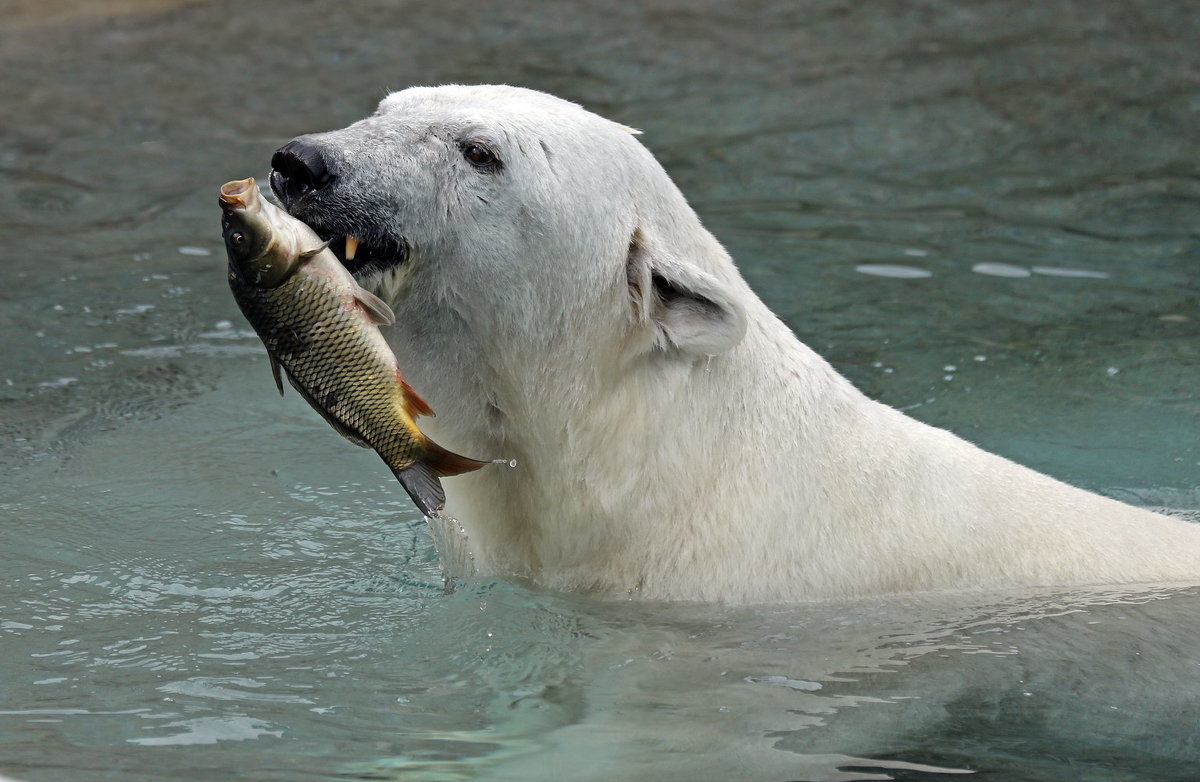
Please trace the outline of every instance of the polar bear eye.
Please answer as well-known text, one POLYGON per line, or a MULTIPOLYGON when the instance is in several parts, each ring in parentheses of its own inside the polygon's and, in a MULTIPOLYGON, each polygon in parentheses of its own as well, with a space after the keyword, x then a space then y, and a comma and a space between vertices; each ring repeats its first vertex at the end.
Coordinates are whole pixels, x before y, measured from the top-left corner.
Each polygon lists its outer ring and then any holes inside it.
POLYGON ((482 170, 495 171, 499 169, 500 161, 492 151, 481 144, 473 142, 464 142, 459 145, 463 155, 473 166, 482 170))

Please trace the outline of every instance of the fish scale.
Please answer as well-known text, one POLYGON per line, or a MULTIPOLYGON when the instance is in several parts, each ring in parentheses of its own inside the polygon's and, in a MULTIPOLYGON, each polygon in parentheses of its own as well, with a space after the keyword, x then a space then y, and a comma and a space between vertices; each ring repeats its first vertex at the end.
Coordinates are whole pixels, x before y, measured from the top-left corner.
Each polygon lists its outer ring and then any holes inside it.
POLYGON ((394 317, 387 305, 360 287, 338 259, 309 227, 263 199, 253 178, 226 183, 221 189, 222 225, 229 261, 229 284, 240 309, 266 346, 279 390, 283 391, 279 368, 285 370, 292 386, 340 433, 360 446, 372 448, 380 455, 420 509, 428 516, 438 514, 446 501, 439 479, 477 469, 488 462, 457 455, 439 446, 422 433, 413 419, 419 414, 432 415, 432 410, 401 377, 394 355, 379 330, 379 323, 393 323, 394 317))
POLYGON ((393 372, 386 358, 365 336, 354 301, 321 279, 297 274, 278 288, 258 289, 237 280, 235 276, 230 285, 245 316, 293 381, 351 434, 372 447, 393 469, 404 469, 418 459, 419 444, 411 433, 417 426, 405 409, 401 386, 394 382, 382 382, 393 372))

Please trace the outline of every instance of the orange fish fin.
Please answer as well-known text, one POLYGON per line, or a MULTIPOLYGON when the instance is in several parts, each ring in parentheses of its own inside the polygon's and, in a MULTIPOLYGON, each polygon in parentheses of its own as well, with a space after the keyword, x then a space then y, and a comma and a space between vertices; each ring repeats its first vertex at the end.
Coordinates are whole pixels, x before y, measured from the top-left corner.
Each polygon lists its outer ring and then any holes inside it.
POLYGON ((475 470, 491 462, 478 460, 452 453, 426 438, 424 443, 425 453, 420 460, 430 467, 437 475, 445 477, 457 475, 475 470))
POLYGON ((402 386, 404 397, 404 407, 409 416, 414 418, 420 415, 432 417, 436 415, 430 406, 407 382, 400 374, 397 369, 397 378, 402 386))
POLYGON ((391 308, 381 299, 360 286, 354 293, 354 298, 367 313, 371 321, 377 325, 391 325, 395 323, 395 316, 391 308))

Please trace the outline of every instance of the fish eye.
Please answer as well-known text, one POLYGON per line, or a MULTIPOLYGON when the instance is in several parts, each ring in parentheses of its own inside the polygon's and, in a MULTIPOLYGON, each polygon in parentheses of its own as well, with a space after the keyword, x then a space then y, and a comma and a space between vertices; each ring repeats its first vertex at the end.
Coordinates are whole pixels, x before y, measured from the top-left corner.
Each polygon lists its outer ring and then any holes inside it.
POLYGON ((461 142, 460 147, 461 151, 466 160, 477 169, 494 172, 500 168, 501 162, 494 152, 484 145, 477 142, 461 142))
POLYGON ((229 238, 232 245, 236 247, 242 246, 245 242, 246 238, 243 233, 235 231, 230 234, 229 238))

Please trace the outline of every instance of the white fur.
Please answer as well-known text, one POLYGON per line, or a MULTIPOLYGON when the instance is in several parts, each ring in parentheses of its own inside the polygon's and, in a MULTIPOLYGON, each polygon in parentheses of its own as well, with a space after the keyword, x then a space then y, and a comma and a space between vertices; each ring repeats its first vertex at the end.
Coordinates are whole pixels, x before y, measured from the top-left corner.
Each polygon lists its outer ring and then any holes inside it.
POLYGON ((780 601, 926 589, 1184 580, 1200 578, 1200 528, 1087 493, 993 455, 865 397, 795 336, 758 298, 649 152, 625 128, 550 95, 505 86, 405 89, 386 98, 375 115, 346 129, 311 137, 344 157, 340 185, 381 210, 414 249, 408 266, 366 281, 394 307, 399 322, 390 337, 407 376, 440 414, 422 425, 442 445, 473 457, 516 457, 518 468, 491 467, 445 481, 449 513, 462 521, 483 572, 528 577, 547 586, 653 598, 738 602, 780 601), (481 138, 499 153, 504 170, 488 175, 464 163, 458 143, 481 138))

